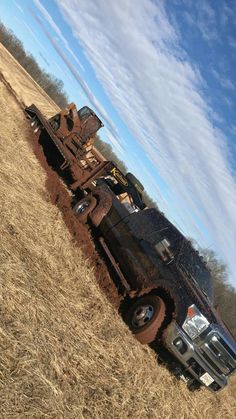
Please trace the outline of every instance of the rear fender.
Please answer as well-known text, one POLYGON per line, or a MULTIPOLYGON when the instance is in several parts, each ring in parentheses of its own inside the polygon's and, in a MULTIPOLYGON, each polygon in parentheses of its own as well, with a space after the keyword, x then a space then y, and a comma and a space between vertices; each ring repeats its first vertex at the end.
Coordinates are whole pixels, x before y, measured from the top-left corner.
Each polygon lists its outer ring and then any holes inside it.
POLYGON ((89 217, 92 223, 95 227, 98 227, 103 219, 108 213, 110 210, 112 206, 112 197, 110 193, 106 191, 101 187, 97 187, 96 190, 93 195, 97 198, 98 202, 98 204, 94 210, 91 213, 89 217))

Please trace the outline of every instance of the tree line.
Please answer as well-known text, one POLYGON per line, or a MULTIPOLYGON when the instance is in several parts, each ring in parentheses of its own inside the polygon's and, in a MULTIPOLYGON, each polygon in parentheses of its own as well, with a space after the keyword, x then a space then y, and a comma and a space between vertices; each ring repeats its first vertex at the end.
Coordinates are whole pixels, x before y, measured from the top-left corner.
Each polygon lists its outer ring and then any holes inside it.
MULTIPOLYGON (((62 108, 66 106, 68 102, 68 97, 64 90, 64 86, 63 82, 40 68, 37 62, 31 54, 26 52, 21 41, 16 37, 12 31, 8 29, 0 22, 0 41, 31 76, 54 101, 62 108)), ((218 260, 215 254, 212 250, 204 249, 200 249, 200 252, 204 258, 212 275, 215 299, 215 303, 223 320, 236 338, 236 290, 229 284, 228 277, 227 268, 225 264, 218 260)), ((96 134, 95 141, 95 146, 107 160, 114 161, 122 172, 126 174, 128 170, 123 161, 120 160, 113 151, 111 145, 103 141, 96 134)), ((156 203, 144 190, 143 195, 143 199, 147 206, 159 208, 156 203)))
POLYGON ((66 106, 68 102, 68 97, 64 90, 64 86, 63 81, 48 73, 44 70, 40 68, 36 60, 30 53, 26 52, 22 43, 14 34, 11 30, 7 29, 0 21, 0 40, 3 45, 21 65, 40 86, 54 101, 61 109, 66 106))
POLYGON ((203 257, 211 273, 213 281, 214 295, 214 304, 222 319, 230 330, 236 340, 236 291, 234 287, 229 283, 228 276, 228 272, 226 264, 219 260, 216 255, 214 251, 207 249, 200 249, 200 253, 203 257))

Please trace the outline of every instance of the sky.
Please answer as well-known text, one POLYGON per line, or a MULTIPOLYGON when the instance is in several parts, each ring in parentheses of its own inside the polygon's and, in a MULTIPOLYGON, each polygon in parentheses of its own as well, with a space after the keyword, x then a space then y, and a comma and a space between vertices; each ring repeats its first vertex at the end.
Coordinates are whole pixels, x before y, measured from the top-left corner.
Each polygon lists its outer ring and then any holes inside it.
POLYGON ((188 237, 194 238, 201 246, 215 251, 219 259, 227 263, 230 283, 236 288, 236 269, 234 264, 236 235, 236 18, 236 0, 121 0, 117 1, 93 0, 1 0, 0 5, 0 19, 23 43, 26 50, 32 54, 43 69, 62 80, 70 102, 74 101, 78 107, 89 105, 98 113, 106 126, 100 131, 101 138, 110 143, 118 156, 141 181, 150 195, 170 220, 188 237))

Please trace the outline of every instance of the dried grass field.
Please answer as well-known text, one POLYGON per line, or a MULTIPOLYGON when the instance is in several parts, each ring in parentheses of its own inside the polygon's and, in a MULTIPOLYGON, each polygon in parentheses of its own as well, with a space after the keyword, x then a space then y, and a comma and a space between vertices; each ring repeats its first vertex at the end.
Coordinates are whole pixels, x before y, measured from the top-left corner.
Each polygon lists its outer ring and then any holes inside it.
MULTIPOLYGON (((76 236, 76 224, 65 217, 65 206, 53 204, 54 189, 61 191, 64 187, 57 179, 54 183, 47 181, 50 173, 38 158, 39 156, 32 145, 32 134, 20 105, 36 102, 47 110, 48 99, 27 76, 1 46, 0 72, 3 76, 0 82, 0 207, 1 211, 0 228, 0 418, 173 418, 236 418, 235 379, 226 390, 216 396, 204 390, 191 394, 182 382, 177 381, 158 361, 154 352, 148 347, 141 346, 130 333, 117 312, 111 295, 105 293, 101 281, 106 279, 103 263, 96 259, 96 253, 91 243, 87 244, 88 231, 79 228, 76 236)), ((48 111, 53 112, 53 103, 48 111)))

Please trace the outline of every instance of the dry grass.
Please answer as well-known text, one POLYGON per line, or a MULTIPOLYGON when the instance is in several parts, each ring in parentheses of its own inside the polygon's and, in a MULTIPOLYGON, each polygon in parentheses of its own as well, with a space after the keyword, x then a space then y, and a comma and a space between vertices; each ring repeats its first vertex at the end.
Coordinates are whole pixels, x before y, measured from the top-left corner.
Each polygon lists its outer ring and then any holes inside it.
POLYGON ((21 67, 15 59, 6 49, 0 42, 0 73, 14 94, 18 99, 19 102, 24 106, 28 106, 33 103, 40 108, 41 111, 49 116, 56 114, 60 109, 55 103, 45 92, 32 78, 25 70, 23 67, 21 67))
POLYGON ((0 114, 0 194, 1 198, 0 287, 0 418, 200 418, 232 418, 236 416, 235 381, 219 395, 213 395, 203 390, 195 394, 189 393, 183 383, 179 382, 163 367, 159 365, 153 352, 147 347, 142 347, 131 335, 115 310, 109 303, 98 286, 89 261, 74 242, 64 224, 59 210, 51 204, 45 185, 45 174, 34 155, 27 141, 28 132, 21 110, 4 86, 0 83, 0 106, 7 111, 4 117, 0 114), (11 112, 16 113, 12 119, 11 112))

